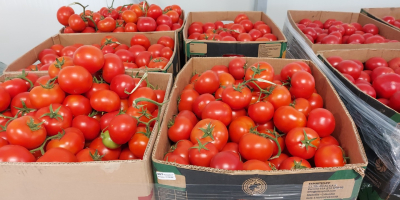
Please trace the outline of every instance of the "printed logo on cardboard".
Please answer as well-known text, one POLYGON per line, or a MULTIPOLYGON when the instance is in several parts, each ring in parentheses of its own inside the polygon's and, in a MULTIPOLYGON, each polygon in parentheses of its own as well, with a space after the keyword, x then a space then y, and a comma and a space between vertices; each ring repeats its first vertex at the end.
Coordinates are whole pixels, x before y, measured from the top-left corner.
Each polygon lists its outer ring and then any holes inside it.
POLYGON ((383 162, 378 158, 377 158, 375 162, 376 170, 382 173, 386 172, 387 168, 383 162))
POLYGON ((242 184, 242 189, 246 194, 251 195, 264 194, 267 189, 267 185, 265 181, 259 178, 251 178, 247 180, 242 184))

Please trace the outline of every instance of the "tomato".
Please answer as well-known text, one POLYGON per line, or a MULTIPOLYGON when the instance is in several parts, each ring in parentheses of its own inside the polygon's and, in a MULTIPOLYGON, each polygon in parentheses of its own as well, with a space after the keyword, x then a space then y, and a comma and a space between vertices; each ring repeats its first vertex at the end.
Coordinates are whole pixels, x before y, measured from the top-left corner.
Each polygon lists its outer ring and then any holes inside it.
POLYGON ((320 138, 316 132, 310 128, 295 128, 291 130, 290 130, 286 136, 285 141, 286 146, 291 155, 306 159, 310 159, 314 156, 315 152, 318 148, 320 143, 320 138))
POLYGON ((294 108, 290 106, 282 106, 275 111, 273 119, 275 124, 276 128, 285 133, 287 133, 294 128, 301 127, 305 127, 307 122, 306 116, 302 113, 298 111, 294 108))
POLYGON ((110 86, 101 79, 100 81, 96 78, 94 78, 94 81, 91 88, 88 92, 85 93, 85 96, 90 99, 94 92, 95 93, 96 91, 103 90, 109 90, 110 88, 110 86))
POLYGON ((343 151, 339 146, 335 145, 327 145, 329 146, 324 146, 318 149, 315 154, 314 160, 316 167, 340 167, 345 165, 346 164, 346 160, 344 159, 344 155, 345 156, 343 151))
POLYGON ((372 57, 368 59, 365 63, 365 65, 366 69, 370 70, 374 70, 375 68, 382 67, 388 67, 388 64, 385 59, 384 59, 380 57, 372 57))
POLYGON ((189 161, 185 159, 178 155, 174 154, 167 153, 164 158, 164 161, 178 163, 178 164, 189 165, 189 161))
POLYGON ((17 94, 24 92, 26 92, 29 90, 30 86, 27 85, 23 79, 17 78, 13 78, 15 79, 8 80, 2 83, 1 86, 6 90, 3 92, 7 92, 10 96, 10 98, 14 98, 17 94))
POLYGON ((188 34, 189 36, 196 33, 201 34, 204 32, 202 26, 203 25, 195 24, 192 23, 189 27, 188 30, 188 34))
POLYGON ((189 151, 189 158, 190 164, 199 166, 208 167, 209 167, 212 159, 218 153, 218 149, 214 144, 210 142, 206 142, 202 143, 201 141, 197 139, 196 143, 189 151))
POLYGON ((377 26, 373 24, 365 24, 363 27, 363 31, 366 33, 370 33, 374 35, 378 34, 379 32, 379 30, 377 26))
POLYGON ((283 153, 281 153, 279 157, 274 159, 268 160, 278 169, 279 169, 281 164, 285 159, 289 158, 289 156, 283 153))
POLYGON ((147 51, 142 51, 144 52, 140 52, 136 57, 135 61, 137 65, 139 68, 144 67, 148 67, 148 66, 150 62, 151 57, 151 53, 147 51))
MULTIPOLYGON (((33 116, 36 111, 36 110, 32 105, 29 96, 29 92, 24 92, 16 95, 12 100, 10 105, 11 111, 11 112, 10 116, 14 116, 18 114, 18 117, 23 116, 28 114, 33 116)), ((2 97, 5 98, 7 94, 3 94, 2 97)))
POLYGON ((268 171, 272 170, 270 166, 265 162, 263 162, 259 160, 250 160, 246 161, 243 165, 243 170, 261 170, 268 171))
POLYGON ((362 91, 368 95, 369 95, 374 98, 376 98, 376 92, 374 88, 369 84, 361 83, 356 84, 356 86, 362 91))
POLYGON ((217 120, 208 119, 204 119, 200 121, 193 127, 190 137, 190 139, 194 145, 195 144, 200 140, 202 142, 210 142, 214 144, 218 150, 220 150, 224 147, 228 140, 228 131, 225 125, 221 122, 217 120))
POLYGON ((84 30, 86 26, 85 22, 83 20, 80 15, 76 14, 72 14, 68 19, 68 24, 71 29, 76 32, 80 32, 84 30))
POLYGON ((243 78, 245 75, 245 71, 244 67, 246 66, 246 60, 242 58, 233 58, 229 63, 228 68, 229 72, 236 80, 243 79, 243 78))
POLYGON ((249 117, 255 121, 253 122, 260 123, 265 123, 271 120, 274 114, 274 109, 273 105, 269 102, 258 102, 254 104, 249 105, 248 112, 249 117))
POLYGON ((210 165, 211 168, 221 169, 228 170, 242 170, 243 168, 243 164, 240 159, 234 152, 226 151, 224 152, 220 152, 215 155, 211 160, 210 165))
POLYGON ((171 141, 176 142, 180 141, 181 140, 186 140, 190 138, 190 135, 193 128, 195 124, 189 119, 185 117, 181 117, 178 115, 175 119, 170 121, 168 125, 169 129, 168 130, 168 137, 171 141))
POLYGON ((177 116, 181 116, 186 118, 189 119, 192 123, 194 125, 198 123, 198 120, 193 112, 186 110, 182 111, 181 110, 177 116))
MULTIPOLYGON (((11 98, 9 94, 4 87, 0 86, 0 112, 6 110, 9 106, 11 102, 11 98)), ((16 108, 12 108, 10 109, 14 109, 16 108)), ((17 94, 16 96, 18 96, 17 94)))
POLYGON ((245 86, 238 85, 240 86, 227 86, 223 92, 222 93, 222 101, 229 105, 232 109, 236 110, 245 108, 250 104, 252 97, 252 95, 250 89, 245 86))
POLYGON ((154 68, 163 69, 165 68, 169 61, 168 59, 162 57, 159 57, 151 59, 148 65, 149 68, 154 68))
POLYGON ((302 31, 307 37, 307 35, 311 36, 311 39, 309 40, 314 41, 317 37, 317 33, 315 29, 310 27, 305 27, 307 28, 302 29, 302 31))
POLYGON ((137 4, 133 4, 129 9, 133 11, 134 11, 138 18, 139 17, 140 17, 144 15, 143 7, 141 5, 137 4))
MULTIPOLYGON (((194 99, 194 101, 190 104, 192 105, 192 109, 187 109, 189 110, 193 110, 193 113, 196 114, 197 117, 200 118, 202 117, 202 112, 204 109, 204 107, 212 101, 216 101, 215 100, 214 96, 208 93, 206 93, 199 96, 197 93, 197 95, 198 97, 194 99)), ((178 105, 180 105, 184 106, 185 101, 184 103, 183 101, 181 105, 180 103, 180 101, 178 105)), ((193 89, 193 91, 189 92, 185 92, 195 94, 193 89)), ((182 93, 183 95, 183 92, 182 93)), ((182 101, 182 98, 181 99, 182 101)))
POLYGON ((90 103, 93 109, 97 110, 98 111, 110 112, 119 110, 120 104, 120 99, 118 95, 114 92, 110 90, 99 90, 94 93, 90 99, 90 103))
POLYGON ((67 46, 61 50, 61 55, 59 56, 64 56, 71 57, 71 59, 78 48, 74 46, 67 46))
POLYGON ((92 108, 90 104, 90 100, 87 98, 81 95, 70 95, 66 97, 63 102, 63 105, 67 107, 71 110, 73 116, 84 115, 89 115, 92 110, 92 108))
POLYGON ((400 91, 397 91, 397 92, 393 94, 389 100, 388 105, 390 107, 398 112, 400 112, 400 91))
POLYGON ((310 104, 308 100, 303 98, 298 98, 294 100, 293 103, 292 103, 295 109, 301 112, 306 116, 308 116, 311 110, 311 108, 310 104))
MULTIPOLYGON (((114 54, 108 54, 104 55, 104 65, 102 69, 102 75, 105 81, 109 83, 110 83, 115 76, 122 74, 124 74, 125 70, 123 63, 121 59, 118 55, 114 54)), ((129 52, 126 49, 125 51, 129 52)), ((125 50, 122 50, 119 51, 123 51, 125 50)))
POLYGON ((321 44, 339 44, 341 39, 341 38, 338 37, 334 35, 328 35, 326 36, 322 39, 321 44))
POLYGON ((138 18, 135 12, 131 10, 126 10, 122 12, 121 16, 123 20, 127 23, 136 23, 138 18))
POLYGON ((75 14, 74 10, 71 7, 67 6, 64 6, 60 7, 57 11, 57 19, 61 25, 67 26, 69 25, 68 20, 71 15, 75 14))
POLYGON ((291 101, 291 95, 288 89, 284 86, 279 86, 279 85, 277 86, 272 86, 270 89, 271 93, 264 99, 266 100, 272 104, 275 110, 277 110, 279 107, 286 106, 290 105, 291 101))
POLYGON ((221 151, 221 152, 228 151, 235 153, 238 158, 240 158, 239 151, 239 147, 237 143, 233 142, 228 142, 221 151))
POLYGON ((385 40, 382 36, 376 35, 372 36, 371 36, 365 39, 365 44, 380 43, 385 43, 385 40))
MULTIPOLYGON (((268 81, 273 81, 274 74, 274 70, 272 66, 269 63, 265 62, 257 62, 249 67, 246 71, 245 76, 245 80, 249 80, 253 78, 258 79, 262 79, 268 81)), ((263 89, 265 89, 272 84, 258 81, 254 81, 254 83, 250 82, 249 83, 250 86, 257 91, 259 90, 259 87, 263 89)))
POLYGON ((83 134, 86 141, 90 141, 94 139, 99 136, 100 131, 100 125, 99 121, 89 116, 83 115, 78 115, 80 116, 76 116, 72 121, 72 127, 74 127, 80 130, 83 134))
POLYGON ((116 27, 116 23, 115 19, 114 19, 111 17, 105 17, 104 19, 100 20, 97 24, 98 31, 99 30, 103 32, 112 32, 116 27))
POLYGON ((225 103, 220 101, 211 101, 206 105, 202 111, 202 119, 212 119, 221 121, 223 123, 227 126, 229 125, 232 119, 232 111, 228 104, 225 103))
POLYGON ((0 148, 0 162, 35 162, 36 160, 34 156, 24 147, 17 145, 6 145, 0 148))
POLYGON ((57 147, 50 149, 41 157, 36 161, 39 162, 78 162, 78 160, 76 156, 68 150, 63 148, 57 147))
POLYGON ((194 84, 195 90, 200 94, 209 93, 211 94, 215 92, 219 87, 219 80, 218 76, 215 72, 211 70, 206 70, 208 71, 203 72, 194 84))
POLYGON ((395 92, 400 90, 400 75, 398 74, 390 73, 388 74, 384 74, 376 78, 372 85, 373 87, 376 91, 377 95, 379 98, 383 98, 390 99, 390 98, 395 92))
POLYGON ((311 109, 310 108, 311 111, 317 108, 322 108, 323 106, 323 100, 321 96, 317 93, 313 93, 308 100, 310 105, 311 109))
POLYGON ((81 66, 85 68, 92 74, 96 72, 102 68, 104 64, 104 57, 102 51, 94 46, 85 45, 78 48, 73 55, 73 61, 75 65, 77 65, 81 66))
POLYGON ((239 143, 240 140, 243 135, 250 132, 250 129, 254 128, 256 126, 253 120, 250 118, 246 116, 242 116, 232 121, 232 122, 229 127, 229 137, 232 142, 239 143))
POLYGON ((294 73, 291 80, 291 85, 290 90, 289 90, 293 98, 303 98, 307 99, 311 96, 314 91, 315 87, 315 82, 314 78, 310 73, 303 71, 299 71, 295 73, 294 73))
POLYGON ((85 148, 77 153, 76 155, 78 162, 84 162, 97 161, 101 161, 101 158, 104 156, 99 155, 98 150, 97 150, 90 148, 85 148))
POLYGON ((72 114, 70 110, 66 106, 59 104, 51 104, 50 106, 41 108, 36 112, 35 117, 41 121, 42 121, 45 128, 48 136, 52 136, 71 126, 72 120, 72 114))
POLYGON ((140 159, 142 159, 144 155, 149 139, 149 136, 147 135, 150 135, 149 130, 145 130, 147 129, 143 127, 138 127, 135 134, 134 135, 130 140, 129 143, 129 148, 131 152, 132 152, 134 156, 140 159))
POLYGON ((175 43, 173 39, 171 37, 167 36, 163 36, 159 38, 157 42, 157 44, 160 44, 166 47, 168 47, 173 50, 174 50, 175 43))
POLYGON ((193 143, 191 141, 187 140, 179 140, 181 141, 177 141, 175 145, 172 145, 169 151, 171 153, 175 155, 177 155, 185 159, 188 164, 189 162, 189 150, 193 145, 193 143))
POLYGON ((61 104, 63 101, 65 97, 65 93, 60 87, 58 84, 49 84, 51 85, 37 86, 35 87, 30 91, 29 96, 32 106, 38 109, 42 108, 43 107, 49 106, 50 104, 57 103, 61 104))
POLYGON ((146 32, 155 31, 157 26, 155 19, 154 19, 150 17, 139 17, 138 20, 137 25, 137 29, 141 32, 146 32))
POLYGON ((272 156, 273 150, 273 146, 271 142, 267 138, 251 133, 249 133, 242 136, 239 142, 239 150, 240 154, 244 159, 249 160, 255 159, 258 160, 262 161, 266 161, 272 156))
POLYGON ((66 67, 68 66, 72 66, 74 65, 71 57, 65 56, 55 59, 57 60, 56 61, 52 63, 49 67, 48 71, 50 78, 54 78, 54 77, 58 76, 61 69, 66 67))
POLYGON ((166 25, 171 28, 173 23, 171 17, 165 14, 160 15, 157 19, 156 17, 156 22, 158 26, 162 25, 166 25))
POLYGON ((120 61, 127 62, 134 62, 135 60, 135 56, 132 52, 128 50, 129 48, 127 49, 122 49, 116 50, 115 55, 116 55, 122 60, 120 61))
MULTIPOLYGON (((46 54, 48 55, 44 55, 40 61, 40 62, 44 64, 44 65, 53 63, 58 57, 57 55, 53 54, 46 54)), ((42 65, 41 70, 43 67, 42 65)))
POLYGON ((97 150, 102 157, 102 161, 113 160, 118 160, 119 156, 121 152, 121 148, 111 149, 108 148, 104 146, 104 145, 101 138, 99 137, 98 137, 90 143, 89 148, 97 150))
POLYGON ((63 135, 59 138, 56 138, 49 141, 46 146, 46 151, 49 151, 50 149, 57 148, 63 148, 69 150, 71 153, 76 154, 84 148, 85 143, 85 139, 83 136, 83 134, 79 129, 70 127, 72 128, 66 128, 61 134, 63 135))
POLYGON ((388 67, 393 68, 391 69, 395 70, 400 67, 400 57, 396 57, 392 59, 388 62, 388 67))
MULTIPOLYGON (((157 101, 157 96, 155 92, 151 88, 145 87, 141 87, 143 88, 139 88, 132 93, 129 97, 129 105, 133 105, 134 100, 135 100, 138 98, 147 98, 154 101, 157 101)), ((153 112, 157 107, 155 104, 148 102, 146 102, 142 101, 144 102, 139 102, 135 105, 143 105, 143 108, 147 109, 149 112, 153 112)))
POLYGON ((60 86, 62 90, 70 94, 81 94, 86 92, 89 91, 92 85, 92 80, 93 78, 89 71, 84 68, 80 66, 74 65, 76 66, 69 66, 64 68, 60 70, 58 77, 59 86, 60 86))
POLYGON ((279 170, 285 170, 302 169, 311 168, 311 167, 310 163, 306 160, 299 157, 290 157, 286 159, 280 164, 279 170))
POLYGON ((110 89, 116 93, 121 99, 125 99, 129 97, 129 94, 126 94, 125 91, 127 91, 129 92, 133 90, 136 84, 131 76, 124 74, 119 74, 121 75, 116 75, 112 80, 110 85, 110 89))
POLYGON ((137 120, 127 114, 116 115, 110 122, 110 125, 108 129, 111 139, 116 143, 121 145, 124 144, 130 140, 133 135, 136 131, 137 125, 137 120))
POLYGON ((46 130, 44 125, 39 122, 42 122, 35 117, 29 116, 24 116, 11 121, 7 127, 7 139, 10 144, 22 146, 30 150, 39 147, 45 141, 46 137, 46 130))
POLYGON ((324 137, 320 138, 320 143, 319 148, 323 148, 321 147, 331 145, 335 145, 339 146, 339 142, 332 136, 331 135, 324 137))

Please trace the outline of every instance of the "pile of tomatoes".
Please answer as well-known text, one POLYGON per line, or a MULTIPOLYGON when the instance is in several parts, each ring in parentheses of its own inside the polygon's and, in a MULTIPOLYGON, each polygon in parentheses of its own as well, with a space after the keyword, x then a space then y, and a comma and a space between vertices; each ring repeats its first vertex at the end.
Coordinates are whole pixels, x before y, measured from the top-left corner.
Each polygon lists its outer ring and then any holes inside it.
POLYGON ((258 21, 253 24, 253 22, 251 22, 246 14, 238 14, 234 20, 234 23, 224 24, 222 21, 202 23, 203 22, 194 22, 189 26, 188 31, 188 39, 201 40, 226 41, 276 41, 277 37, 273 34, 270 27, 262 21, 258 21))
POLYGON ((384 16, 382 19, 388 23, 393 25, 399 28, 400 28, 400 19, 396 19, 392 16, 384 16))
POLYGON ((311 168, 311 164, 308 160, 312 159, 316 167, 336 167, 345 165, 344 153, 336 139, 331 135, 335 128, 335 118, 331 112, 323 108, 323 99, 315 89, 315 81, 309 66, 301 61, 291 63, 286 65, 279 74, 274 74, 274 69, 268 62, 258 62, 248 66, 244 58, 235 58, 230 61, 228 66, 218 65, 200 74, 195 74, 180 94, 178 105, 179 113, 168 123, 168 138, 175 143, 164 157, 164 161, 230 170, 270 170, 274 169, 285 170, 311 168))
POLYGON ((370 57, 364 64, 358 60, 344 60, 338 56, 332 56, 327 58, 328 62, 339 71, 351 82, 357 86, 360 90, 384 104, 390 107, 395 111, 400 112, 400 57, 393 58, 388 62, 384 59, 380 57, 370 57))
POLYGON ((73 3, 70 5, 79 5, 83 7, 83 12, 78 15, 74 11, 70 6, 63 6, 58 9, 57 14, 57 19, 59 23, 65 26, 64 33, 84 33, 107 32, 138 32, 161 31, 167 31, 181 29, 183 22, 181 18, 182 10, 179 5, 173 5, 165 7, 163 11, 158 5, 152 4, 150 5, 145 1, 138 4, 131 4, 120 6, 113 8, 113 1, 111 7, 102 7, 99 11, 95 12, 86 9, 86 7, 79 3, 73 3))
POLYGON ((319 44, 364 44, 381 43, 400 42, 396 40, 387 39, 379 34, 379 29, 376 25, 372 24, 366 24, 363 26, 356 22, 348 24, 338 20, 332 19, 328 19, 323 23, 319 20, 302 19, 297 25, 298 27, 312 43, 319 44))
MULTIPOLYGON (((168 36, 163 36, 159 38, 156 44, 151 44, 149 39, 144 34, 138 34, 133 36, 130 43, 130 48, 128 45, 119 43, 117 38, 113 36, 106 36, 102 39, 100 44, 93 44, 92 46, 100 50, 104 55, 109 54, 113 54, 119 57, 123 63, 125 69, 146 68, 153 68, 164 69, 173 55, 175 40, 168 36)), ((84 44, 76 44, 69 46, 64 46, 60 44, 55 44, 49 49, 42 50, 38 55, 39 63, 31 65, 25 68, 25 70, 32 71, 48 71, 58 70, 63 63, 70 61, 77 49, 84 44), (56 58, 60 62, 55 62, 56 58)))
POLYGON ((133 76, 126 74, 122 60, 115 54, 104 54, 99 48, 89 45, 84 45, 76 49, 72 57, 65 56, 57 58, 49 67, 48 75, 41 76, 23 71, 19 76, 7 79, 0 84, 0 162, 77 162, 115 160, 142 159, 155 121, 159 119, 158 111, 164 100, 165 91, 156 88, 147 81, 147 72, 141 77, 133 76))

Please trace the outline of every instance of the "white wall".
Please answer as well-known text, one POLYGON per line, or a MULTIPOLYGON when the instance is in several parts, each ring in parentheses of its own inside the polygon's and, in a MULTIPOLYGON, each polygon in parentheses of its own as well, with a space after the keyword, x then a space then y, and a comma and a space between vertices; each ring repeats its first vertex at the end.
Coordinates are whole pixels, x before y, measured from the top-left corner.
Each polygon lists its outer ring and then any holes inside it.
MULTIPOLYGON (((74 0, 0 0, 0 61, 9 64, 14 60, 46 39, 56 34, 63 26, 57 21, 56 14, 59 7, 75 2, 74 0)), ((217 11, 240 10, 248 11, 254 9, 254 0, 164 0, 150 0, 147 2, 156 4, 163 8, 169 5, 175 4, 180 5, 185 12, 196 11, 217 11)), ((83 5, 89 5, 88 9, 97 11, 102 7, 106 5, 106 0, 79 0, 83 5)), ((139 0, 115 0, 114 5, 121 5, 131 3, 139 2, 139 0)), ((76 14, 82 12, 82 8, 78 4, 73 6, 76 14)), ((107 0, 110 5, 112 0, 107 0)))

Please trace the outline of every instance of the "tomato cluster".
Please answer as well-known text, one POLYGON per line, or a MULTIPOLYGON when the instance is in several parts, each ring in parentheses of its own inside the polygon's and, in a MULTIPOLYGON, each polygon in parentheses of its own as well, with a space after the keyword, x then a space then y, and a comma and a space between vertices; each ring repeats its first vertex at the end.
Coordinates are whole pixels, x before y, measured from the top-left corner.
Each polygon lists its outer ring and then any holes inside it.
POLYGON ((147 82, 147 72, 141 77, 125 74, 125 69, 121 58, 115 54, 104 54, 99 48, 88 45, 84 45, 76 49, 72 57, 64 56, 59 58, 50 65, 47 75, 40 77, 36 74, 23 72, 18 76, 6 80, 0 84, 0 162, 82 162, 86 161, 142 159, 152 130, 155 123, 159 118, 158 110, 164 100, 165 91, 156 88, 147 82))
POLYGON ((312 43, 319 44, 362 44, 383 43, 400 42, 396 40, 387 39, 379 34, 379 29, 376 25, 372 24, 366 24, 363 26, 356 22, 348 24, 334 19, 328 19, 323 23, 319 20, 302 19, 297 25, 298 27, 312 43))
POLYGON ((114 0, 110 7, 102 7, 99 11, 95 12, 86 9, 86 7, 79 3, 72 3, 83 7, 83 12, 80 14, 75 14, 74 10, 69 6, 63 6, 58 9, 57 16, 59 23, 65 26, 64 33, 77 33, 122 32, 138 32, 161 31, 167 31, 180 29, 184 21, 181 19, 182 9, 177 5, 166 6, 163 11, 158 5, 154 4, 149 5, 146 1, 135 4, 131 4, 120 6, 113 8, 114 0))
POLYGON ((396 19, 392 16, 384 16, 382 19, 388 23, 393 25, 399 28, 400 28, 400 19, 396 19))
POLYGON ((258 21, 253 24, 253 22, 251 22, 246 14, 238 14, 234 20, 234 23, 224 24, 221 20, 214 23, 210 22, 205 23, 199 22, 194 22, 189 26, 188 33, 189 36, 188 39, 201 40, 226 41, 276 41, 277 37, 273 34, 270 27, 262 21, 258 21))
MULTIPOLYGON (((117 38, 113 36, 106 36, 101 40, 101 44, 93 44, 91 49, 95 48, 100 50, 103 55, 113 54, 120 58, 125 69, 144 68, 153 68, 164 69, 173 55, 175 40, 168 36, 163 36, 159 38, 156 44, 151 44, 149 39, 144 34, 138 34, 133 36, 130 43, 130 48, 128 45, 119 43, 117 38)), ((49 49, 42 50, 38 55, 39 63, 31 65, 24 69, 28 71, 44 71, 49 70, 52 76, 53 71, 58 72, 62 66, 67 66, 71 65, 73 56, 83 44, 76 44, 69 46, 64 46, 60 44, 55 44, 49 49)))
POLYGON ((357 86, 363 92, 374 98, 378 98, 377 100, 400 113, 400 57, 393 58, 388 62, 384 59, 380 57, 370 57, 364 64, 358 60, 344 60, 338 56, 332 56, 327 58, 328 62, 339 71, 351 82, 357 86))
POLYGON ((175 143, 164 157, 164 161, 230 170, 250 170, 293 169, 310 168, 311 164, 307 160, 314 158, 315 167, 327 167, 344 166, 346 162, 343 151, 339 146, 338 141, 331 135, 335 128, 335 118, 331 112, 323 108, 323 99, 315 89, 315 81, 310 68, 306 63, 300 61, 287 64, 278 74, 274 74, 274 69, 268 62, 258 62, 248 66, 244 58, 235 58, 229 62, 229 66, 217 65, 200 74, 195 74, 181 92, 178 103, 179 112, 168 124, 168 138, 175 143))

